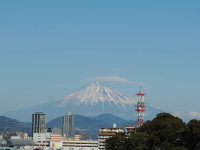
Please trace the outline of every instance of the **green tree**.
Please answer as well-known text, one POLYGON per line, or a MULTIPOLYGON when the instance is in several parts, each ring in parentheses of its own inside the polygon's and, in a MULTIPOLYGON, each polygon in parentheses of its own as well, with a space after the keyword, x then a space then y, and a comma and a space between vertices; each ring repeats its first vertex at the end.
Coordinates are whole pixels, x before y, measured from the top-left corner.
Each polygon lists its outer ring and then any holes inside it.
POLYGON ((105 146, 107 150, 149 150, 147 142, 148 142, 148 136, 147 134, 142 132, 140 132, 132 134, 129 138, 125 136, 125 134, 120 133, 106 140, 106 144, 105 146))
POLYGON ((159 114, 158 114, 156 118, 155 118, 151 121, 147 121, 140 129, 139 127, 139 131, 146 132, 149 136, 149 145, 150 149, 154 149, 154 147, 161 148, 162 146, 164 150, 165 147, 171 147, 178 146, 178 147, 183 145, 184 141, 183 136, 182 137, 184 130, 185 132, 186 127, 185 123, 179 118, 172 115, 168 113, 161 113, 159 114))
POLYGON ((134 150, 149 150, 149 146, 147 145, 149 145, 148 140, 149 142, 149 135, 147 133, 141 132, 135 132, 137 133, 133 133, 130 137, 129 139, 129 143, 130 145, 128 146, 134 148, 134 150))
POLYGON ((192 120, 187 124, 187 128, 184 133, 185 144, 188 149, 195 150, 200 150, 200 121, 198 120, 192 120))
POLYGON ((159 113, 152 121, 148 121, 145 123, 139 128, 137 128, 136 133, 132 133, 130 137, 126 137, 125 134, 118 134, 107 140, 106 141, 106 149, 109 150, 200 150, 200 121, 196 120, 191 120, 187 125, 179 118, 172 115, 168 113, 159 113))
POLYGON ((112 137, 107 139, 105 142, 105 146, 106 150, 123 150, 123 149, 125 150, 127 145, 126 142, 126 137, 124 133, 120 133, 116 134, 116 135, 112 137))

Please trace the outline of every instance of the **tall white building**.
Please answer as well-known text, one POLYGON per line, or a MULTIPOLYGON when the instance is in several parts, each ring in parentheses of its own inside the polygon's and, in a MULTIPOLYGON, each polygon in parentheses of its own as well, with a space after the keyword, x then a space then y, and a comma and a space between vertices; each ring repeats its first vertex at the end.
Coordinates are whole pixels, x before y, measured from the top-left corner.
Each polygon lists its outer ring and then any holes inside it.
POLYGON ((70 114, 72 113, 70 111, 68 114, 67 112, 64 116, 63 114, 62 121, 62 135, 65 137, 74 137, 74 115, 70 114))
POLYGON ((45 124, 46 116, 47 115, 42 112, 34 112, 36 113, 32 114, 32 131, 33 135, 35 133, 45 133, 46 129, 45 124))
POLYGON ((46 123, 46 114, 45 114, 42 112, 34 112, 36 113, 32 114, 32 127, 33 141, 34 141, 36 145, 46 146, 50 144, 49 143, 47 140, 46 126, 45 121, 46 123))

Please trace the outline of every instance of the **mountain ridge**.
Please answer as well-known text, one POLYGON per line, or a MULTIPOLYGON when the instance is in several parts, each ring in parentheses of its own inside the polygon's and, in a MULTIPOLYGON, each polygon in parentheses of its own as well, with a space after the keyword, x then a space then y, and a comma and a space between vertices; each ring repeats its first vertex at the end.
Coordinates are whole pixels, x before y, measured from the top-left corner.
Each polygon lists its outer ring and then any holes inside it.
MULTIPOLYGON (((58 101, 54 101, 39 105, 28 108, 10 112, 4 113, 4 115, 13 118, 17 119, 21 121, 30 121, 31 117, 34 112, 43 112, 47 115, 47 119, 48 121, 58 117, 66 113, 67 112, 71 112, 74 114, 88 116, 97 116, 101 114, 109 113, 124 119, 129 120, 136 119, 135 112, 135 106, 136 102, 135 99, 131 98, 120 92, 116 90, 102 85, 97 82, 92 82, 94 83, 91 83, 87 86, 66 96, 62 99, 58 101)), ((146 109, 147 111, 145 112, 147 119, 150 119, 154 117, 158 113, 163 111, 154 107, 147 103, 146 104, 146 109)))
MULTIPOLYGON (((97 139, 97 134, 99 131, 99 127, 112 127, 115 122, 118 127, 125 127, 125 125, 135 125, 136 123, 136 121, 125 120, 111 114, 101 114, 101 115, 93 117, 89 117, 80 115, 75 115, 74 125, 75 127, 75 132, 76 134, 80 134, 87 135, 87 138, 90 139, 97 139)), ((12 119, 5 116, 0 116, 0 130, 1 134, 6 128, 6 131, 9 131, 9 133, 15 133, 16 131, 20 131, 25 132, 29 134, 30 137, 32 133, 31 134, 32 123, 30 122, 21 122, 15 119, 12 119)), ((47 122, 46 124, 46 128, 61 128, 61 120, 62 116, 60 116, 56 118, 47 122)))
MULTIPOLYGON (((108 114, 103 114, 93 117, 82 116, 80 115, 75 115, 74 118, 75 133, 78 134, 83 134, 87 135, 87 138, 96 139, 98 138, 99 127, 112 127, 114 123, 119 127, 125 128, 124 127, 127 125, 136 125, 136 121, 129 120, 125 120, 111 114, 106 113, 108 114)), ((61 116, 59 117, 54 119, 48 122, 46 126, 49 127, 54 127, 61 128, 61 116)))
POLYGON ((3 132, 4 130, 6 131, 10 131, 8 132, 13 133, 15 131, 20 131, 27 132, 30 136, 31 132, 31 128, 30 127, 31 123, 23 122, 17 121, 19 120, 14 119, 4 116, 0 116, 0 132, 3 132))

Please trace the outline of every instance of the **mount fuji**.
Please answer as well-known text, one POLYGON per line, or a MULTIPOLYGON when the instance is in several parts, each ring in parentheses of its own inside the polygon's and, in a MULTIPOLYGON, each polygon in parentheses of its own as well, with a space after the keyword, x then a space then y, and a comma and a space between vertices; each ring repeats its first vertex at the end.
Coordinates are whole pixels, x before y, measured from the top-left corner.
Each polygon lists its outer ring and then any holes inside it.
MULTIPOLYGON (((69 95, 58 101, 54 101, 39 105, 25 109, 23 109, 16 111, 8 112, 3 115, 5 115, 9 117, 17 119, 21 121, 31 121, 31 117, 32 113, 37 112, 43 112, 47 114, 47 120, 50 120, 58 117, 66 113, 67 112, 72 112, 73 114, 77 114, 86 116, 90 116, 92 117, 97 116, 101 114, 109 113, 120 118, 128 120, 134 120, 136 119, 135 112, 135 108, 136 100, 127 96, 116 90, 102 85, 98 82, 93 82, 84 88, 69 95)), ((150 119, 154 118, 157 113, 163 112, 162 110, 155 107, 147 103, 146 102, 146 106, 145 119, 150 119)))

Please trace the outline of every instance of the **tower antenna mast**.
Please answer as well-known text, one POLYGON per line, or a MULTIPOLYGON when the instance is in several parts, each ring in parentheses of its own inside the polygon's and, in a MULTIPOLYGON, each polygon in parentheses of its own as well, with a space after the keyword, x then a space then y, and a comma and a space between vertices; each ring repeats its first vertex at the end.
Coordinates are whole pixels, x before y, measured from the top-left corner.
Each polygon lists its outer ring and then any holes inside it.
POLYGON ((144 104, 145 100, 144 95, 146 94, 142 93, 142 88, 140 85, 140 88, 139 93, 136 94, 137 96, 136 110, 134 111, 136 111, 137 121, 137 127, 138 127, 142 126, 144 122, 144 118, 145 106, 144 104))

